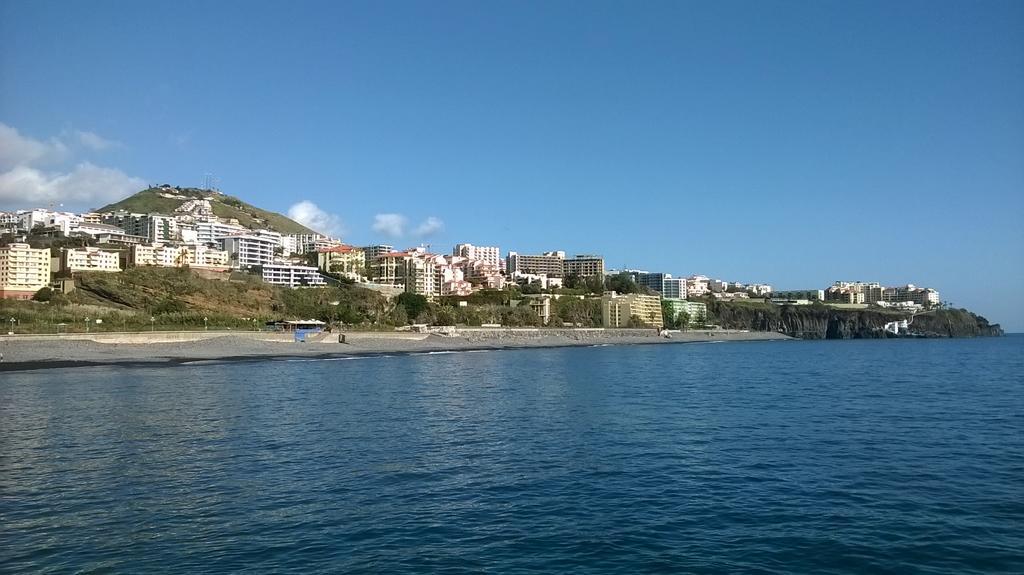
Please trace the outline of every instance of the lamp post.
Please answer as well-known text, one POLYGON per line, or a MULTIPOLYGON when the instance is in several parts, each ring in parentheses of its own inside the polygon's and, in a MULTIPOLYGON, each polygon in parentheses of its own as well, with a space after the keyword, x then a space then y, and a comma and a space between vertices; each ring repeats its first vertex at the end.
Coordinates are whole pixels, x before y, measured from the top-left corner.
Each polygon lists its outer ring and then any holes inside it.
POLYGON ((153 316, 152 315, 150 319, 151 321, 151 332, 154 332, 155 330, 155 317, 153 316))
POLYGON ((16 320, 13 316, 10 319, 11 328, 10 329, 9 333, 12 334, 14 333, 14 327, 16 320))
POLYGON ((89 333, 90 328, 89 324, 90 318, 86 316, 84 322, 85 320, 86 333, 89 333))
POLYGON ((203 321, 204 319, 204 330, 207 331, 208 331, 208 318, 204 316, 203 321))

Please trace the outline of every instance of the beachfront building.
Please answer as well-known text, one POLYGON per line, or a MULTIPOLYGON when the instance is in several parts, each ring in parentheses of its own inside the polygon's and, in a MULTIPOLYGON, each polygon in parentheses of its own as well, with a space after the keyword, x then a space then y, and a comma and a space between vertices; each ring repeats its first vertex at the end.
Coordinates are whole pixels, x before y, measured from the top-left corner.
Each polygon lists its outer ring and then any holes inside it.
POLYGON ((0 248, 0 298, 7 299, 30 299, 40 289, 49 285, 51 276, 51 254, 49 248, 33 249, 29 244, 19 243, 14 243, 0 248))
POLYGON ((605 293, 602 297, 602 309, 603 327, 610 328, 635 327, 637 322, 645 326, 659 328, 663 326, 663 321, 660 297, 642 294, 620 294, 613 291, 605 293), (635 318, 634 322, 630 321, 635 318))
POLYGON ((536 314, 541 321, 541 325, 548 325, 551 319, 551 302, 554 296, 550 294, 529 294, 523 296, 524 300, 518 305, 528 305, 532 311, 536 314))
POLYGON ((563 260, 563 277, 575 276, 580 278, 593 277, 595 276, 603 278, 605 274, 605 267, 603 257, 595 255, 577 255, 572 258, 563 260))
POLYGON ((340 245, 317 250, 317 263, 320 270, 356 281, 365 280, 365 254, 362 249, 346 245, 340 245))
POLYGON ((61 273, 94 272, 121 272, 120 257, 119 252, 102 250, 94 247, 85 247, 83 248, 66 248, 61 250, 61 256, 52 259, 51 266, 54 272, 61 273))
POLYGON ((706 324, 707 312, 707 308, 705 302, 693 302, 677 298, 663 298, 662 300, 666 305, 673 319, 678 318, 680 314, 685 312, 688 316, 690 326, 697 326, 706 324))
POLYGON ((327 284, 315 267, 309 266, 286 264, 267 264, 260 267, 261 276, 264 282, 275 285, 286 286, 291 288, 306 287, 322 287, 327 284))
POLYGON ((273 237, 252 233, 253 234, 237 234, 226 237, 221 240, 223 248, 228 254, 231 267, 238 269, 269 265, 274 262, 275 252, 280 246, 279 237, 276 242, 273 237))

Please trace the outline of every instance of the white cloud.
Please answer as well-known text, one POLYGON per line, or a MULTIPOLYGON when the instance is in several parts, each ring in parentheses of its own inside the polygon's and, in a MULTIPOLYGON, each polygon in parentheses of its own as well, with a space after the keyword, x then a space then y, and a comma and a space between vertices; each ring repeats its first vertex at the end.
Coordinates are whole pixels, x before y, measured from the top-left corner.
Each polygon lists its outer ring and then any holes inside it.
POLYGON ((343 225, 340 218, 336 215, 327 212, 318 207, 315 203, 307 200, 303 200, 291 206, 288 210, 288 216, 292 219, 317 232, 333 236, 340 236, 343 232, 343 225))
POLYGON ((400 214, 386 213, 375 215, 372 229, 377 232, 393 238, 399 238, 403 236, 407 222, 407 218, 400 214))
POLYGON ((60 139, 52 138, 45 142, 21 135, 18 130, 0 122, 0 169, 7 170, 20 165, 31 165, 39 163, 49 163, 61 161, 68 155, 68 148, 60 139))
POLYGON ((118 169, 98 166, 86 161, 70 164, 75 151, 85 147, 96 152, 119 144, 105 139, 91 132, 62 132, 60 136, 44 141, 22 135, 13 127, 0 123, 0 208, 15 209, 33 207, 44 207, 52 203, 64 205, 66 209, 93 208, 122 198, 143 189, 146 185, 144 180, 129 175, 118 169))
POLYGON ((76 131, 75 134, 79 143, 93 151, 103 151, 107 149, 120 146, 121 144, 115 141, 106 139, 92 132, 86 131, 76 131))
POLYGON ((443 221, 436 217, 430 216, 425 220, 414 230, 413 235, 420 237, 429 237, 443 230, 444 229, 444 225, 443 221))
POLYGON ((65 204, 70 207, 84 207, 93 208, 123 198, 144 188, 146 181, 128 175, 117 169, 100 167, 87 162, 81 162, 68 173, 52 173, 22 165, 0 174, 0 201, 5 206, 16 207, 43 207, 51 203, 65 204))

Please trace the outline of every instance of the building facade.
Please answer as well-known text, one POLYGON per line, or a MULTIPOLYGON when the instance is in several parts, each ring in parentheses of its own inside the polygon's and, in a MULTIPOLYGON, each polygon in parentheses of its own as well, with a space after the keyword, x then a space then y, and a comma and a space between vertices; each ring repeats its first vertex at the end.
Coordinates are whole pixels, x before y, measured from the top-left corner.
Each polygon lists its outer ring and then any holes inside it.
POLYGON ((120 256, 119 252, 107 251, 93 247, 71 248, 61 250, 61 256, 53 260, 59 262, 54 271, 74 273, 81 272, 116 272, 121 271, 120 256))
POLYGON ((230 260, 227 251, 212 248, 204 244, 176 245, 148 244, 132 245, 128 253, 128 264, 137 267, 148 266, 171 267, 189 267, 224 270, 230 268, 230 260))
POLYGON ((221 240, 224 250, 228 254, 231 267, 238 269, 269 265, 274 261, 276 251, 281 245, 272 238, 253 234, 239 234, 226 237, 221 240))
POLYGON ((365 254, 362 249, 351 246, 344 245, 317 250, 318 268, 326 272, 336 274, 357 281, 364 280, 366 275, 365 260, 365 254))
POLYGON ((207 219, 196 221, 193 225, 196 243, 213 244, 219 244, 221 239, 228 236, 239 234, 244 234, 247 230, 243 226, 235 224, 224 223, 214 219, 207 219))
POLYGON ((293 288, 304 287, 324 287, 326 283, 316 267, 286 264, 269 264, 261 267, 261 276, 265 283, 293 288))
POLYGON ((614 292, 606 292, 602 298, 602 310, 603 326, 607 328, 618 328, 631 327, 631 319, 635 318, 645 326, 661 328, 663 324, 663 320, 660 297, 642 294, 618 294, 614 292))
POLYGON ((39 290, 49 285, 51 277, 51 253, 48 248, 34 249, 28 244, 14 243, 0 248, 0 298, 9 299, 30 299, 39 290))
POLYGON ((684 299, 687 297, 686 280, 681 278, 673 278, 671 274, 663 273, 654 273, 635 271, 630 271, 631 275, 638 284, 659 293, 664 298, 684 299))
POLYGON ((707 320, 707 308, 705 302, 692 302, 684 299, 670 298, 663 298, 662 301, 666 304, 672 315, 673 320, 678 318, 681 313, 687 313, 689 326, 695 326, 704 325, 707 320))
POLYGON ((541 255, 525 255, 510 251, 506 258, 506 272, 513 278, 523 274, 542 275, 548 278, 562 278, 564 274, 564 252, 546 252, 541 255))
POLYGON ((572 258, 563 259, 563 277, 575 276, 580 278, 593 277, 595 276, 603 278, 605 274, 605 267, 603 257, 595 255, 577 255, 572 258))
POLYGON ((465 243, 458 244, 454 247, 452 255, 466 258, 469 260, 480 261, 491 264, 500 270, 500 264, 501 260, 499 247, 493 246, 476 246, 472 244, 465 243))

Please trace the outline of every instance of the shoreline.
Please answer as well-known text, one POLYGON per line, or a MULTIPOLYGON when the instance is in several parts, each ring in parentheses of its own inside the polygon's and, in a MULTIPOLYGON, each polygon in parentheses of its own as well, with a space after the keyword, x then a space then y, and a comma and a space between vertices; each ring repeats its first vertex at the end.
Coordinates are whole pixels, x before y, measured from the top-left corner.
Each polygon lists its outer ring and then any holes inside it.
POLYGON ((184 365, 299 360, 336 360, 351 358, 502 350, 635 345, 658 345, 726 341, 776 341, 794 339, 779 333, 722 330, 672 333, 671 338, 660 337, 651 330, 460 330, 455 336, 448 336, 394 332, 346 332, 346 343, 337 343, 337 333, 321 335, 321 341, 302 343, 294 342, 291 335, 248 333, 194 333, 192 339, 149 334, 96 334, 92 336, 8 336, 0 339, 0 351, 4 356, 0 366, 0 372, 29 371, 66 368, 111 366, 126 367, 174 367, 184 365), (335 338, 325 343, 326 337, 335 338))

